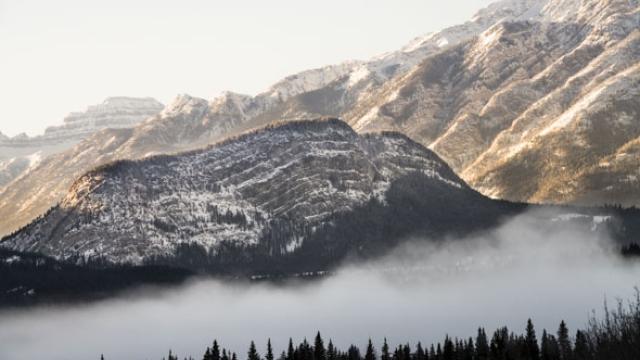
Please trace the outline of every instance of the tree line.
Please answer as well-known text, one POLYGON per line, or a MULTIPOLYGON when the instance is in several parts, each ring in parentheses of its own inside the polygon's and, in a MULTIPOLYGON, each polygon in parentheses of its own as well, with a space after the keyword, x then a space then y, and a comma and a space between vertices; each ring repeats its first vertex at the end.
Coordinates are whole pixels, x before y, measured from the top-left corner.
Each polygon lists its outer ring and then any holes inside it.
MULTIPOLYGON (((446 334, 442 341, 424 347, 420 342, 413 346, 408 343, 398 345, 392 348, 385 338, 378 351, 370 338, 364 351, 352 344, 345 350, 340 349, 334 345, 331 339, 326 344, 319 331, 312 344, 305 339, 296 346, 291 338, 286 349, 276 357, 269 338, 265 354, 260 354, 257 350, 255 342, 251 341, 248 351, 243 359, 250 360, 636 360, 640 359, 640 292, 637 288, 635 299, 626 305, 619 301, 614 309, 610 309, 605 302, 603 317, 599 319, 592 315, 584 329, 577 330, 572 337, 564 320, 560 322, 557 330, 553 333, 543 329, 539 339, 531 319, 529 319, 522 334, 513 333, 506 327, 497 328, 490 337, 483 327, 479 328, 475 336, 467 338, 453 338, 446 334)), ((203 360, 237 360, 239 355, 221 346, 215 339, 212 345, 206 348, 201 358, 203 360)), ((169 355, 162 360, 179 360, 178 356, 169 351, 169 355)), ((184 359, 195 360, 192 356, 184 359)))

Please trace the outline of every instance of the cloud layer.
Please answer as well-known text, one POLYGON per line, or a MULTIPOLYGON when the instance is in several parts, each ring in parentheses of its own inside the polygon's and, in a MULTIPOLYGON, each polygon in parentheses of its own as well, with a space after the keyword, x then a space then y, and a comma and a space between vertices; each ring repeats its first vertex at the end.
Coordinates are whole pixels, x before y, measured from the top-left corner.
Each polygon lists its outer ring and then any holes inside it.
POLYGON ((296 341, 313 338, 318 329, 342 348, 351 343, 363 345, 370 336, 379 345, 385 335, 392 344, 407 341, 429 343, 441 340, 445 334, 462 337, 474 336, 478 326, 485 326, 488 331, 504 324, 521 333, 528 317, 532 317, 539 332, 545 327, 555 332, 560 319, 566 320, 573 331, 585 324, 592 309, 600 309, 605 298, 630 298, 634 286, 639 284, 640 266, 621 261, 602 232, 597 232, 598 220, 573 225, 554 215, 537 213, 518 217, 491 232, 466 239, 451 239, 427 242, 415 239, 385 258, 370 264, 343 267, 338 273, 322 281, 288 285, 248 284, 231 284, 213 280, 197 281, 178 289, 141 291, 116 299, 88 305, 68 307, 47 307, 0 314, 0 358, 10 360, 35 358, 46 353, 49 359, 97 359, 102 352, 106 359, 134 358, 159 360, 171 348, 181 356, 192 355, 197 358, 215 337, 244 359, 249 341, 256 340, 263 351, 267 337, 271 338, 277 351, 283 350, 290 335, 296 341))

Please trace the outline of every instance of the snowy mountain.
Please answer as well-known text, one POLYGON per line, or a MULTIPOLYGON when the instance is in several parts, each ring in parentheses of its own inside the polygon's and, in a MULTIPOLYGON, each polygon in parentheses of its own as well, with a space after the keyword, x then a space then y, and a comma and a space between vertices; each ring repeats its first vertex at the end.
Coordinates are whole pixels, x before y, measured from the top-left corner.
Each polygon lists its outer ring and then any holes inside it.
POLYGON ((133 127, 143 120, 156 114, 163 108, 162 104, 151 98, 110 97, 100 104, 88 107, 85 112, 74 112, 64 118, 63 125, 48 127, 43 135, 32 137, 22 134, 10 138, 0 133, 0 189, 7 184, 32 168, 41 160, 49 155, 61 152, 72 147, 90 135, 104 128, 118 128, 133 127))
POLYGON ((640 130, 635 120, 639 115, 640 2, 623 0, 589 1, 551 0, 534 2, 529 20, 502 20, 477 37, 429 57, 405 76, 392 79, 376 92, 370 94, 344 116, 358 132, 382 129, 400 131, 432 149, 442 157, 474 188, 493 197, 520 201, 593 204, 616 203, 635 205, 640 203, 637 160, 633 156, 640 130))
MULTIPOLYGON (((171 156, 163 155, 136 161, 120 161, 100 167, 78 178, 60 203, 40 218, 3 242, 3 246, 14 250, 38 252, 60 258, 101 256, 113 262, 141 263, 155 257, 173 255, 180 244, 196 245, 214 254, 224 246, 247 247, 269 244, 271 253, 286 254, 298 249, 319 228, 340 214, 351 213, 375 199, 382 204, 395 204, 388 192, 402 181, 409 181, 429 201, 427 207, 442 214, 458 211, 457 206, 435 200, 451 194, 472 199, 458 204, 472 217, 469 206, 483 198, 470 189, 435 154, 401 134, 391 133, 359 135, 342 121, 329 119, 285 123, 251 132, 204 149, 171 156)), ((429 220, 422 218, 421 224, 428 224, 429 220)), ((418 229, 417 225, 404 231, 418 229)), ((402 187, 402 195, 409 191, 402 187)), ((420 206, 412 210, 418 214, 420 206)))
POLYGON ((637 118, 638 0, 583 1, 579 0, 506 0, 497 2, 480 11, 469 22, 417 38, 401 49, 366 61, 353 61, 306 71, 287 77, 264 92, 255 96, 227 92, 210 101, 181 94, 158 114, 130 129, 104 130, 94 134, 67 151, 32 162, 24 160, 1 166, 28 169, 27 174, 0 191, 0 234, 6 234, 24 225, 60 201, 75 179, 96 166, 122 159, 140 159, 148 156, 194 150, 275 121, 285 121, 329 116, 343 118, 358 132, 381 130, 399 131, 433 150, 473 187, 490 196, 515 200, 599 204, 609 202, 639 204, 637 151, 640 133, 633 119, 637 118))

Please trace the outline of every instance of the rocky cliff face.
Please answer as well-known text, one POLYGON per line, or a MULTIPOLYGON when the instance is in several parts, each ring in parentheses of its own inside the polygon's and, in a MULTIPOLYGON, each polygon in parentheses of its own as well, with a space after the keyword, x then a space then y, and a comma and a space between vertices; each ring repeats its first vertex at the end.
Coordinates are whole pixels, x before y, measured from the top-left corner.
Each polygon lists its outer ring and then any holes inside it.
MULTIPOLYGON (((138 161, 120 161, 94 170, 77 179, 60 204, 39 219, 5 241, 3 246, 22 251, 35 251, 60 258, 79 255, 84 257, 101 256, 111 261, 139 263, 155 256, 172 255, 179 244, 194 244, 215 253, 222 245, 253 246, 278 238, 274 252, 289 253, 300 247, 313 230, 337 214, 348 213, 374 199, 384 202, 387 191, 401 178, 417 174, 440 185, 437 192, 475 194, 432 152, 402 135, 393 133, 359 135, 340 120, 315 120, 288 123, 251 132, 205 149, 173 156, 157 156, 138 161)), ((437 191, 427 186, 420 191, 437 191)))

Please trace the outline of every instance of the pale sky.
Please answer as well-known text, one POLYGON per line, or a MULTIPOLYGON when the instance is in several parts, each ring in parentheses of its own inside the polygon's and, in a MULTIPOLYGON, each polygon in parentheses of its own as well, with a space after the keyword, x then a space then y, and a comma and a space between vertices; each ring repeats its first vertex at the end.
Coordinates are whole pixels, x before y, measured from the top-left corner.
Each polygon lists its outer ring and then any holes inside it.
POLYGON ((0 131, 8 135, 26 132, 30 135, 41 134, 46 126, 60 124, 64 116, 71 111, 81 111, 109 96, 152 96, 166 104, 177 94, 184 93, 209 99, 226 90, 250 94, 260 93, 282 77, 299 71, 352 59, 365 59, 400 47, 417 36, 468 20, 479 9, 493 0, 328 0, 318 1, 296 0, 189 0, 173 1, 151 0, 115 0, 103 1, 81 0, 0 0, 0 131))

